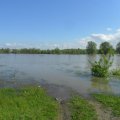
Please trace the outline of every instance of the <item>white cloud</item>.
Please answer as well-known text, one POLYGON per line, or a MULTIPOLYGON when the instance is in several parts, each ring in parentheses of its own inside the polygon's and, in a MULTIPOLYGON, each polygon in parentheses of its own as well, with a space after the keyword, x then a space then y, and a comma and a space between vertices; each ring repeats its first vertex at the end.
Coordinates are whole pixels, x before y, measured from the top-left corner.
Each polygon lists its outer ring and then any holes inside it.
POLYGON ((104 41, 109 41, 113 39, 115 37, 113 35, 109 34, 92 34, 91 37, 92 38, 96 40, 97 39, 104 41))
POLYGON ((4 47, 13 48, 19 47, 24 45, 22 44, 18 43, 20 44, 16 43, 6 43, 5 42, 4 47))
POLYGON ((115 47, 118 42, 120 42, 120 29, 118 29, 112 33, 107 34, 101 33, 94 33, 86 37, 78 39, 76 39, 70 42, 58 43, 60 42, 56 43, 43 43, 39 44, 33 43, 35 44, 16 43, 18 42, 14 43, 5 43, 4 45, 0 45, 1 49, 2 47, 5 48, 33 48, 48 49, 53 49, 57 47, 61 49, 70 48, 85 48, 87 44, 88 41, 93 41, 97 43, 98 47, 99 47, 99 46, 102 42, 107 41, 109 42, 115 47))
POLYGON ((31 48, 33 46, 31 45, 20 43, 6 43, 0 46, 2 48, 12 48, 10 49, 19 48, 31 48))
POLYGON ((4 45, 9 47, 13 44, 9 43, 5 43, 6 44, 4 45))
POLYGON ((88 41, 93 41, 97 43, 98 45, 102 42, 106 41, 110 42, 115 48, 115 46, 120 40, 120 29, 118 29, 113 33, 109 34, 97 33, 99 34, 94 33, 89 36, 86 37, 79 40, 80 44, 84 46, 85 47, 88 41))

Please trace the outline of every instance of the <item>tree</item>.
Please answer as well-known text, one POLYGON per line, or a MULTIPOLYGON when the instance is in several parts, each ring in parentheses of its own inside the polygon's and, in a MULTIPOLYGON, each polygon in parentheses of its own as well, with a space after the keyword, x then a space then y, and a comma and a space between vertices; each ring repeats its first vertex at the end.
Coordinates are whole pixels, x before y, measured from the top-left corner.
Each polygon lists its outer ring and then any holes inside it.
POLYGON ((120 42, 119 42, 116 47, 116 52, 120 54, 120 42))
POLYGON ((113 46, 108 42, 104 42, 100 44, 100 52, 101 54, 105 54, 105 55, 110 53, 111 54, 115 53, 114 52, 113 46))
POLYGON ((86 49, 87 53, 90 54, 95 54, 97 51, 97 47, 96 49, 97 46, 95 42, 91 41, 89 41, 87 46, 86 49))
POLYGON ((53 50, 55 54, 60 54, 60 49, 58 48, 56 48, 53 50))

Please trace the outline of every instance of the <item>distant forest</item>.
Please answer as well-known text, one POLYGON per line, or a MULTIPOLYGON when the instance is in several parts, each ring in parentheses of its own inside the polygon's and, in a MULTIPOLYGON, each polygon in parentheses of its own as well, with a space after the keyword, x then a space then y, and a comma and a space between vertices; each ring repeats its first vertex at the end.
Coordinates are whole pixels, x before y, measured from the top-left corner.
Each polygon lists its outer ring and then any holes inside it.
POLYGON ((86 45, 86 49, 79 49, 81 48, 75 49, 61 49, 57 48, 50 50, 51 49, 44 50, 33 48, 27 48, 17 49, 1 48, 0 50, 0 54, 100 54, 105 53, 105 54, 110 51, 112 51, 112 52, 120 54, 120 42, 116 45, 116 49, 114 49, 112 45, 110 43, 106 42, 101 43, 100 47, 101 48, 97 49, 97 44, 95 42, 91 41, 89 41, 87 47, 86 45))
MULTIPOLYGON (((33 48, 29 49, 25 48, 21 49, 8 49, 10 48, 2 49, 4 48, 0 49, 0 54, 87 54, 87 53, 86 49, 78 49, 80 48, 76 49, 65 49, 61 50, 58 48, 50 50, 42 50, 33 48)), ((99 50, 97 50, 97 54, 100 54, 99 50)))
POLYGON ((61 49, 57 48, 51 50, 47 49, 48 50, 43 50, 32 48, 27 49, 29 48, 17 49, 2 48, 1 50, 0 48, 0 54, 86 54, 86 49, 78 49, 80 48, 76 49, 65 49, 59 50, 61 49))

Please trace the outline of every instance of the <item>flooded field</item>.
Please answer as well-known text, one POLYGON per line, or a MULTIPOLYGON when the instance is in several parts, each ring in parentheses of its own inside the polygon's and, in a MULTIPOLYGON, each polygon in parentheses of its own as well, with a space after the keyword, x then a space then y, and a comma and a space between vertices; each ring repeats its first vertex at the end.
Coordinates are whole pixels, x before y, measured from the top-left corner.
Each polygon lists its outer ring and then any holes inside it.
MULTIPOLYGON (((84 55, 26 55, 2 54, 0 56, 0 87, 16 87, 26 85, 32 85, 49 84, 53 84, 59 86, 63 86, 68 87, 80 93, 81 94, 86 95, 95 92, 103 92, 107 93, 120 94, 120 78, 113 78, 113 77, 105 79, 99 79, 91 76, 90 69, 90 65, 89 60, 93 61, 93 60, 98 58, 100 56, 94 56, 96 57, 84 55)), ((114 55, 114 63, 112 67, 112 68, 120 66, 120 56, 116 55, 115 57, 114 55)))

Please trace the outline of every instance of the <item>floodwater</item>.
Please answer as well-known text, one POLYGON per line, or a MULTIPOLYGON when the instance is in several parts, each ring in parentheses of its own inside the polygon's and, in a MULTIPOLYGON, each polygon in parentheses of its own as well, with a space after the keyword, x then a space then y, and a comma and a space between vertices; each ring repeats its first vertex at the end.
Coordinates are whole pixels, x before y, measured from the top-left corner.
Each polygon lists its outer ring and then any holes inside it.
MULTIPOLYGON (((95 57, 86 55, 29 55, 25 54, 25 55, 4 54, 3 54, 0 54, 0 87, 13 87, 27 85, 37 85, 45 83, 58 85, 61 86, 65 86, 73 89, 81 94, 89 94, 95 92, 103 92, 116 94, 120 95, 120 78, 114 78, 114 77, 106 79, 99 79, 91 76, 89 59, 90 60, 92 61, 96 58, 98 58, 98 56, 95 57)), ((120 56, 116 55, 115 57, 114 55, 114 63, 112 67, 112 68, 119 67, 120 65, 120 56)))

